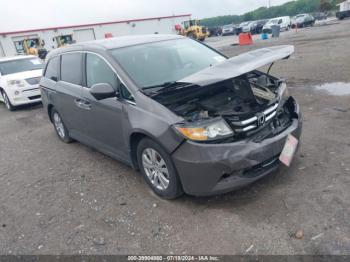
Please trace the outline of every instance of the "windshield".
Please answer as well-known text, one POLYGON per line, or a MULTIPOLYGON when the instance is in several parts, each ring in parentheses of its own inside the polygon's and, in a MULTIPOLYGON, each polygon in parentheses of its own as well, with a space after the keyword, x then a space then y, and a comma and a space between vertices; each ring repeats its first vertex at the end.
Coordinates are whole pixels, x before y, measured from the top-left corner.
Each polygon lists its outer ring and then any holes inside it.
POLYGON ((224 25, 223 28, 225 29, 232 28, 234 26, 232 25, 224 25))
POLYGON ((111 54, 126 72, 139 87, 143 88, 160 85, 171 82, 175 82, 195 73, 225 60, 226 58, 213 50, 198 42, 188 39, 178 39, 120 48, 111 50, 111 54))
POLYGON ((0 62, 0 73, 3 75, 13 74, 21 72, 43 69, 44 66, 42 62, 37 58, 28 58, 24 59, 20 59, 2 62, 0 62))

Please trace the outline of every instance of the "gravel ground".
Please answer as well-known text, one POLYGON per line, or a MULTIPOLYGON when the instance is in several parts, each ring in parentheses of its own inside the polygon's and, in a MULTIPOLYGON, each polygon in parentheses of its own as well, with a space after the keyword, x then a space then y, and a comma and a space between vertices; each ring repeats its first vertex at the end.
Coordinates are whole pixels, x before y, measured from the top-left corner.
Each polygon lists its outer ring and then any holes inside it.
MULTIPOLYGON (((257 41, 253 46, 245 47, 223 45, 220 49, 229 56, 268 45, 292 44, 296 45, 296 54, 289 60, 276 64, 271 72, 288 79, 293 94, 300 102, 304 115, 304 128, 301 148, 290 169, 283 168, 251 186, 242 190, 215 197, 199 198, 184 196, 174 201, 164 201, 153 195, 139 174, 130 168, 79 143, 67 145, 60 142, 40 105, 23 108, 10 113, 0 104, 0 254, 7 254, 199 254, 350 254, 350 190, 350 147, 349 128, 350 96, 337 96, 325 91, 318 90, 314 87, 325 83, 350 82, 349 20, 337 24, 301 30, 297 33, 287 31, 279 40, 257 41), (297 230, 303 230, 302 239, 294 237, 297 230)), ((208 44, 229 40, 216 38, 208 40, 208 44)), ((344 90, 346 84, 339 84, 344 90)))

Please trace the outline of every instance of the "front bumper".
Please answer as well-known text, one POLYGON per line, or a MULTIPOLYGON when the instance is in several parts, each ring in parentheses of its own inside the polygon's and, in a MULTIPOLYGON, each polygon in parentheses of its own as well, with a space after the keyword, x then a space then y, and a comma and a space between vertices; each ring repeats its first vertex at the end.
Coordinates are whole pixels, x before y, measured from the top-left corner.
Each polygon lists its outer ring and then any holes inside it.
POLYGON ((228 31, 224 31, 223 30, 222 35, 227 35, 234 34, 234 30, 229 30, 228 31))
POLYGON ((184 190, 187 194, 199 196, 211 195, 228 192, 246 185, 250 184, 277 169, 280 164, 278 158, 283 149, 288 135, 291 134, 299 140, 301 135, 302 126, 302 122, 298 104, 295 104, 295 112, 296 118, 293 118, 291 125, 281 133, 257 143, 250 139, 242 140, 237 142, 222 144, 204 144, 187 141, 183 144, 173 153, 172 158, 181 180, 184 190))
POLYGON ((9 98, 12 105, 17 106, 34 103, 41 102, 41 95, 40 90, 38 85, 34 85, 36 86, 32 86, 19 89, 14 89, 10 91, 7 91, 8 95, 9 98))

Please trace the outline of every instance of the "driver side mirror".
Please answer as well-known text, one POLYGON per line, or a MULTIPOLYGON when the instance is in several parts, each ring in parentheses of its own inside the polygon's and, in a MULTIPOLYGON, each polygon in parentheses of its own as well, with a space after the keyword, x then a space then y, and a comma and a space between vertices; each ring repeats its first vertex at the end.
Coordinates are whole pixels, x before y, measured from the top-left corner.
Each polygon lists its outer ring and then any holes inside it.
POLYGON ((90 91, 91 95, 95 97, 98 100, 107 99, 105 98, 119 97, 119 92, 114 89, 109 83, 100 83, 96 84, 95 83, 92 87, 91 85, 90 91))

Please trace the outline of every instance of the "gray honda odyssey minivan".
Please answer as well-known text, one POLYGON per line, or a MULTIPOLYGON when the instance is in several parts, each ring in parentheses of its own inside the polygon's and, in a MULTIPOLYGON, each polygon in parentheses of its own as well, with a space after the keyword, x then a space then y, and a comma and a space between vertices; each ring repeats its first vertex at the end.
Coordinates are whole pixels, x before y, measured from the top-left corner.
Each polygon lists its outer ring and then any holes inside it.
POLYGON ((202 43, 176 35, 146 35, 120 37, 77 44, 57 49, 49 53, 45 70, 40 83, 44 107, 60 139, 67 144, 75 140, 92 147, 139 170, 155 193, 170 200, 184 193, 198 196, 224 193, 251 183, 263 177, 283 164, 289 166, 297 148, 301 133, 301 118, 297 102, 289 94, 285 81, 258 69, 290 56, 294 51, 294 46, 280 46, 260 49, 229 58, 202 43))

